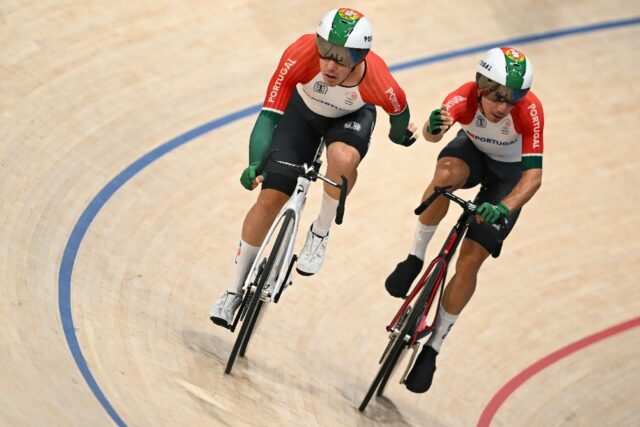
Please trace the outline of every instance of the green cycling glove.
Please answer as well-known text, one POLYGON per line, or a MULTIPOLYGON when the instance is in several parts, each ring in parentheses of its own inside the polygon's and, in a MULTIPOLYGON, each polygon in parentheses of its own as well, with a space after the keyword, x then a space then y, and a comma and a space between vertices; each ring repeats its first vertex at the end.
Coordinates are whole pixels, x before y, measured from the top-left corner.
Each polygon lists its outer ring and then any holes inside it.
POLYGON ((405 135, 405 136, 401 145, 408 147, 412 145, 416 140, 416 138, 411 130, 407 129, 406 128, 405 135))
POLYGON ((443 121, 441 115, 441 109, 439 108, 432 111, 429 117, 428 125, 426 130, 431 134, 435 135, 441 133, 442 129, 439 127, 443 125, 443 121))
MULTIPOLYGON (((260 164, 259 162, 255 162, 250 164, 247 168, 245 168, 241 175, 240 180, 242 186, 249 190, 253 190, 253 182, 256 178, 256 170, 260 164)), ((266 178, 266 173, 263 171, 261 175, 266 178)))
POLYGON ((476 214, 482 216, 485 222, 489 224, 493 224, 500 218, 509 214, 508 208, 501 203, 494 205, 488 202, 484 202, 476 209, 476 214))

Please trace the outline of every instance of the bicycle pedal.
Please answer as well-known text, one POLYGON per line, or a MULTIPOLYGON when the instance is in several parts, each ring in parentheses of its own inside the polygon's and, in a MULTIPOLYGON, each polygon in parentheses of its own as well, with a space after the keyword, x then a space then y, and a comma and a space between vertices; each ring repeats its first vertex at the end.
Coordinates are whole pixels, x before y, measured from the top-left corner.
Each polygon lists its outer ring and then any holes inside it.
POLYGON ((420 344, 421 343, 417 342, 410 348, 412 348, 413 352, 405 370, 403 374, 400 378, 400 384, 404 384, 407 376, 408 376, 410 370, 417 356, 418 350, 420 348, 420 344))

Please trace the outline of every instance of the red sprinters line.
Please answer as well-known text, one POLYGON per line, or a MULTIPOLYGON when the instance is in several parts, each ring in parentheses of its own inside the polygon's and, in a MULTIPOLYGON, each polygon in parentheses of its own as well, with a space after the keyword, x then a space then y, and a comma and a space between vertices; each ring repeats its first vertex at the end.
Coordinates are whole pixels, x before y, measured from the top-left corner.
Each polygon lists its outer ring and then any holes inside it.
POLYGON ((640 326, 640 317, 638 317, 609 328, 568 345, 552 353, 536 362, 515 376, 498 391, 484 409, 477 424, 477 427, 488 427, 497 411, 510 395, 519 387, 529 379, 547 367, 560 360, 584 348, 597 342, 632 328, 640 326))

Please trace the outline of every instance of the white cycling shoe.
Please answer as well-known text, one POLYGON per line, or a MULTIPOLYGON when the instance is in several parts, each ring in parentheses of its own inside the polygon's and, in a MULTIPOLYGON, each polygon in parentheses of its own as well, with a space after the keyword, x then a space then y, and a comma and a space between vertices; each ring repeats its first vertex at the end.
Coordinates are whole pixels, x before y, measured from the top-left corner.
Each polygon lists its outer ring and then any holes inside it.
POLYGON ((212 307, 210 311, 210 319, 213 323, 227 328, 232 324, 235 313, 242 301, 242 295, 229 291, 225 291, 218 300, 212 307))
POLYGON ((296 269, 299 274, 306 276, 310 276, 318 272, 323 262, 324 257, 329 238, 328 234, 323 237, 315 234, 311 228, 310 228, 304 245, 298 258, 296 269))

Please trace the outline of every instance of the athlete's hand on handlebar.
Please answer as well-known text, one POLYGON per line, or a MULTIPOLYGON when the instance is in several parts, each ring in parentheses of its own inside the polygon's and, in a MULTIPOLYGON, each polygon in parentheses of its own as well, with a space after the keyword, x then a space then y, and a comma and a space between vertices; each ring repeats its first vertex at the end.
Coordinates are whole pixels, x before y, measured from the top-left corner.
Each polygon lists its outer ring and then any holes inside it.
POLYGON ((430 134, 435 135, 439 134, 445 131, 450 128, 453 124, 453 119, 447 110, 447 107, 444 105, 440 108, 432 111, 429 117, 427 126, 427 130, 430 134))
POLYGON ((263 182, 265 177, 263 172, 256 177, 256 171, 261 164, 257 162, 254 162, 244 169, 240 178, 240 181, 243 187, 249 190, 253 190, 262 182, 263 182))
POLYGON ((503 217, 507 216, 509 214, 509 210, 506 206, 501 203, 494 205, 488 202, 484 202, 477 208, 476 213, 478 222, 486 222, 489 224, 493 224, 503 217))

